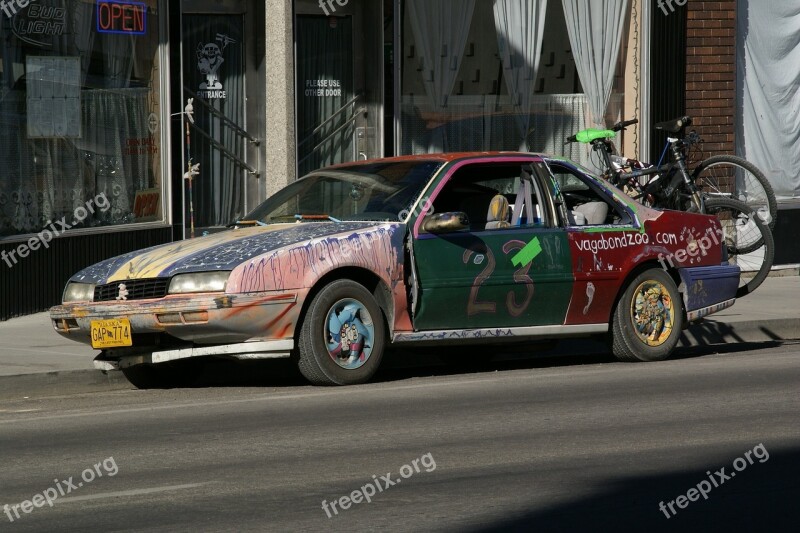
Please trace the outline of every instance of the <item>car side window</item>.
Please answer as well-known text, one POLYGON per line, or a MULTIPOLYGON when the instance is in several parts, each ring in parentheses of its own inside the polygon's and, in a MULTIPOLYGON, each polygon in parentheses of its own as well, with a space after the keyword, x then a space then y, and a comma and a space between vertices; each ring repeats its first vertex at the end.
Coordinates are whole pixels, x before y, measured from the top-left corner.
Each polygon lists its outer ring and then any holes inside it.
POLYGON ((532 220, 516 214, 519 210, 519 205, 525 198, 525 189, 521 178, 523 172, 521 163, 496 164, 470 164, 456 171, 432 201, 433 211, 437 213, 450 212, 464 212, 470 223, 470 231, 478 231, 504 229, 518 226, 542 224, 541 211, 538 207, 538 198, 533 188, 528 188, 532 201, 531 212, 535 213, 532 220))
POLYGON ((624 225, 632 222, 629 214, 619 204, 602 193, 599 188, 588 182, 572 169, 557 163, 550 162, 549 167, 565 201, 565 209, 567 218, 566 225, 573 226, 624 225))

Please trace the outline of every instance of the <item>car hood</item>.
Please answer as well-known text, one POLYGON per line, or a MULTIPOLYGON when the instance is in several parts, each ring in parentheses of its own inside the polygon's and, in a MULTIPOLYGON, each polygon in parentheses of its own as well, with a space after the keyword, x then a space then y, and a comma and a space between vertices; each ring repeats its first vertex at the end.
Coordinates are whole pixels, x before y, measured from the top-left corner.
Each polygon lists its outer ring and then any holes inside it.
POLYGON ((373 222, 311 222, 298 224, 292 223, 234 229, 197 238, 175 242, 125 254, 97 263, 75 274, 69 281, 102 284, 130 279, 141 279, 172 276, 180 273, 231 270, 244 261, 281 248, 335 235, 356 234, 369 229, 399 223, 373 222))

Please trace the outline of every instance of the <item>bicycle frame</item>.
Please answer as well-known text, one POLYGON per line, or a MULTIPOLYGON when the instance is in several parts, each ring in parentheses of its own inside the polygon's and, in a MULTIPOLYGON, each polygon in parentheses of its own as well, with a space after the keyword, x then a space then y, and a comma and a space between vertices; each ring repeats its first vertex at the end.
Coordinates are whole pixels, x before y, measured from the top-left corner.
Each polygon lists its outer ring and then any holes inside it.
POLYGON ((646 196, 656 196, 661 207, 684 209, 680 196, 690 199, 692 205, 690 210, 705 212, 704 200, 687 169, 684 140, 674 137, 669 137, 658 165, 650 168, 633 170, 625 173, 622 168, 615 165, 612 159, 613 147, 610 139, 616 137, 616 132, 624 129, 625 125, 629 125, 636 121, 629 121, 625 123, 619 123, 610 130, 585 130, 567 139, 567 142, 581 142, 591 144, 593 150, 599 152, 605 166, 609 181, 615 185, 624 187, 635 179, 641 194, 637 199, 641 199, 646 196), (658 176, 644 185, 638 184, 638 178, 652 175, 658 176), (658 178, 662 176, 671 176, 667 185, 658 178), (661 164, 669 151, 671 158, 669 163, 661 164), (683 195, 679 194, 682 188, 687 192, 683 195))

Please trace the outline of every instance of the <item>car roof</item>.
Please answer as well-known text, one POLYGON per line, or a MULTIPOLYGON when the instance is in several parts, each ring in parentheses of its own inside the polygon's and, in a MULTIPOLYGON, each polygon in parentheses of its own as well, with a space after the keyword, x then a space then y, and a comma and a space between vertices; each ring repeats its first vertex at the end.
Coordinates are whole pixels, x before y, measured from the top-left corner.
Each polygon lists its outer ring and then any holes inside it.
POLYGON ((343 163, 326 167, 329 169, 367 165, 378 163, 392 163, 415 162, 432 161, 446 163, 466 159, 477 159, 489 157, 526 157, 536 159, 547 157, 542 154, 537 153, 502 151, 487 151, 485 152, 462 152, 409 155, 343 163))

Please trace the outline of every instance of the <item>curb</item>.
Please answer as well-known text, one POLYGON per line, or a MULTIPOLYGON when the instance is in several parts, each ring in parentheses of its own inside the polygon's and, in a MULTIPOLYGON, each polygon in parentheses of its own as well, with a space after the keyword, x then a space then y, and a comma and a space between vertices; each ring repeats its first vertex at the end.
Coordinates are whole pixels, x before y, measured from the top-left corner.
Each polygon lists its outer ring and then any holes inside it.
POLYGON ((93 369, 64 371, 4 376, 0 376, 0 400, 21 399, 28 397, 56 396, 66 394, 73 394, 90 393, 132 389, 131 385, 121 372, 103 372, 93 369))
POLYGON ((682 334, 678 345, 684 347, 700 346, 729 343, 750 343, 791 340, 800 338, 800 318, 786 318, 782 319, 757 320, 736 322, 732 324, 713 320, 704 320, 692 325, 686 330, 682 334))

